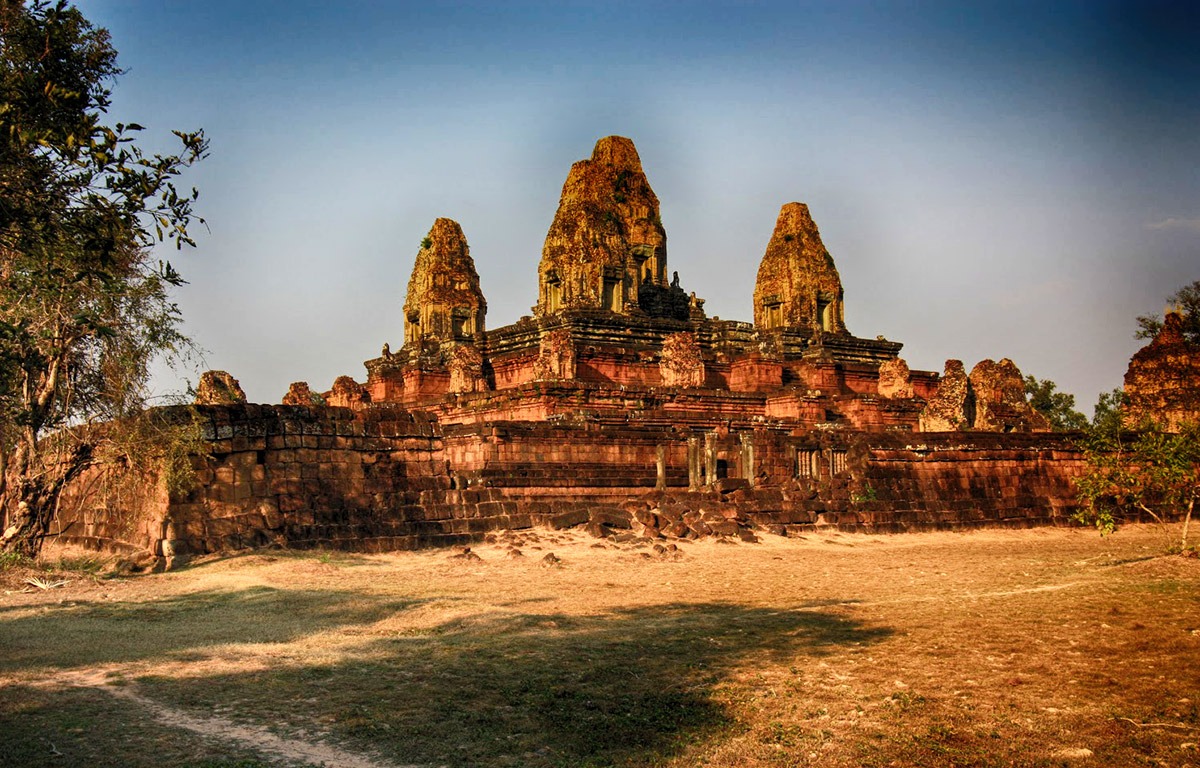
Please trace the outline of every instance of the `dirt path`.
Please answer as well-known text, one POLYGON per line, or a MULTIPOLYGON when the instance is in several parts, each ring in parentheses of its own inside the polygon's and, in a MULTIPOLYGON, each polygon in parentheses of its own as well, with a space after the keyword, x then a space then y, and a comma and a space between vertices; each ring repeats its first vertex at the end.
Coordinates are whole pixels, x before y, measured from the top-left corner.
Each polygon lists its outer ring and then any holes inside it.
POLYGON ((73 685, 101 690, 113 696, 132 702, 150 712, 154 719, 165 726, 187 730, 209 739, 227 742, 256 751, 265 757, 276 758, 318 766, 336 766, 340 768, 428 768, 413 764, 395 764, 348 752, 320 742, 308 741, 297 737, 283 738, 264 728, 238 724, 221 717, 201 717, 188 714, 178 709, 161 704, 139 694, 129 685, 118 686, 111 684, 103 672, 88 672, 66 676, 59 676, 59 680, 73 685))

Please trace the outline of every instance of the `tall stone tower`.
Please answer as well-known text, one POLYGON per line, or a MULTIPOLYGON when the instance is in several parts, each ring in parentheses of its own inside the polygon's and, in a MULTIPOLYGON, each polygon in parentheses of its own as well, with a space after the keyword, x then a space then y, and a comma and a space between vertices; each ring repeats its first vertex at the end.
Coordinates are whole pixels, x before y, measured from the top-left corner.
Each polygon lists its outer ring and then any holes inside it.
POLYGON ((1151 418, 1169 430, 1178 431, 1184 423, 1200 421, 1200 346, 1190 342, 1184 332, 1183 314, 1170 308, 1164 315, 1162 327, 1152 341, 1133 355, 1124 378, 1124 392, 1128 400, 1126 415, 1128 426, 1135 427, 1143 418, 1151 418))
POLYGON ((539 294, 535 312, 541 317, 568 308, 593 308, 619 313, 687 318, 687 298, 681 289, 668 282, 666 268, 666 236, 659 214, 659 202, 648 182, 632 140, 611 135, 597 141, 591 159, 574 163, 564 184, 558 209, 546 238, 539 268, 539 294))
POLYGON ((480 287, 479 278, 460 224, 448 218, 437 218, 417 254, 404 303, 404 340, 406 346, 424 341, 440 342, 469 341, 485 331, 486 302, 480 287))
POLYGON ((754 295, 754 325, 760 329, 788 328, 807 331, 813 335, 820 333, 845 334, 842 284, 832 258, 822 243, 818 229, 805 204, 791 201, 782 207, 773 233, 759 267, 754 295))

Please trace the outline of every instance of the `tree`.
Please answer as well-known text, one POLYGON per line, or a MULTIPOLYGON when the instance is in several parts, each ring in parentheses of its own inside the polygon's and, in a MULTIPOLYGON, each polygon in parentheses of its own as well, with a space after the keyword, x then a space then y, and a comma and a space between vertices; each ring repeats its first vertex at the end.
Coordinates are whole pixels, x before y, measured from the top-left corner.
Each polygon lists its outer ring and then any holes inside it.
POLYGON ((1185 424, 1177 433, 1168 432, 1155 422, 1148 420, 1139 425, 1137 431, 1128 431, 1123 424, 1120 399, 1113 406, 1113 396, 1120 396, 1120 389, 1100 397, 1105 410, 1098 404, 1095 422, 1084 438, 1083 445, 1087 469, 1077 482, 1080 499, 1084 506, 1076 516, 1079 521, 1095 525, 1104 533, 1112 533, 1120 519, 1146 514, 1163 526, 1172 518, 1181 517, 1183 521, 1179 544, 1181 552, 1189 548, 1189 527, 1195 504, 1200 497, 1200 424, 1185 424))
POLYGON ((1126 403, 1126 396, 1123 389, 1118 388, 1100 394, 1093 410, 1093 416, 1090 428, 1093 432, 1115 433, 1122 427, 1124 416, 1122 410, 1126 403))
POLYGON ((112 81, 120 74, 108 32, 91 24, 77 9, 62 2, 0 0, 0 289, 0 457, 4 464, 0 501, 4 521, 0 547, 35 555, 48 532, 61 488, 86 467, 96 448, 96 432, 84 428, 89 422, 123 417, 141 410, 150 361, 160 354, 174 354, 187 346, 169 292, 184 281, 170 263, 152 258, 156 241, 195 246, 188 232, 197 191, 179 192, 174 181, 183 169, 207 155, 204 133, 174 132, 183 146, 178 155, 146 154, 134 142, 141 125, 102 122, 110 103, 112 81))
MULTIPOLYGON (((1179 289, 1166 300, 1168 305, 1178 308, 1183 318, 1183 333, 1186 340, 1194 344, 1200 344, 1200 279, 1179 289)), ((1162 330, 1163 319, 1156 314, 1137 316, 1138 329, 1134 338, 1143 339, 1152 339, 1162 330)))
POLYGON ((1072 394, 1056 391, 1057 386, 1051 379, 1039 380, 1029 374, 1024 380, 1025 390, 1030 406, 1045 416, 1055 431, 1080 430, 1086 428, 1088 423, 1086 417, 1075 409, 1075 398, 1072 394))

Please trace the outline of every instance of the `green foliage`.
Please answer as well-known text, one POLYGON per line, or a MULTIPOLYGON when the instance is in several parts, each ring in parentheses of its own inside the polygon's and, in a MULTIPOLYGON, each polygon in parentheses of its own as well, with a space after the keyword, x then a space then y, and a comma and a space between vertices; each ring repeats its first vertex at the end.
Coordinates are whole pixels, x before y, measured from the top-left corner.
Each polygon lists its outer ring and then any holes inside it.
POLYGON ((43 437, 65 426, 123 417, 141 410, 151 362, 160 355, 184 355, 191 347, 179 329, 181 317, 169 291, 185 282, 169 262, 153 258, 151 248, 157 242, 195 245, 187 227, 199 219, 191 209, 198 191, 181 192, 174 183, 183 170, 206 155, 208 144, 202 133, 173 132, 182 144, 179 155, 146 154, 133 142, 144 127, 135 123, 106 125, 101 122, 110 102, 112 81, 120 72, 107 30, 95 28, 75 7, 38 1, 30 3, 0 2, 0 197, 5 203, 0 225, 0 451, 7 467, 0 495, 7 520, 1 544, 37 551, 61 487, 91 459, 93 447, 79 434, 75 440, 62 437, 43 445, 43 437))
POLYGON ((1188 530, 1195 503, 1200 496, 1200 425, 1188 424, 1177 433, 1168 432, 1151 420, 1138 425, 1137 431, 1125 431, 1119 406, 1114 412, 1106 412, 1086 434, 1083 444, 1087 470, 1076 482, 1082 507, 1075 517, 1080 522, 1094 525, 1104 534, 1113 532, 1121 520, 1144 513, 1165 527, 1171 519, 1182 518, 1183 523, 1179 543, 1180 550, 1189 548, 1188 530))
MULTIPOLYGON (((1184 337, 1193 344, 1200 344, 1200 279, 1183 287, 1167 298, 1167 304, 1178 309, 1182 315, 1184 337)), ((1138 329, 1135 334, 1136 339, 1153 339, 1162 328, 1163 320, 1158 314, 1142 315, 1137 318, 1138 329)))
POLYGON ((861 489, 851 493, 850 498, 851 502, 856 504, 860 503, 877 501, 877 492, 869 483, 865 483, 861 489))
POLYGON ((25 567, 31 565, 33 561, 21 552, 13 551, 4 551, 0 553, 0 572, 20 567, 25 567))
POLYGON ((1122 388, 1117 388, 1108 392, 1100 394, 1093 410, 1093 416, 1091 424, 1091 430, 1106 433, 1114 433, 1120 430, 1123 422, 1123 408, 1126 403, 1126 396, 1122 388))
POLYGON ((101 443, 100 457, 107 463, 125 466, 140 479, 162 484, 173 499, 182 499, 198 485, 194 462, 203 460, 210 455, 211 444, 204 437, 202 423, 194 410, 159 409, 140 412, 119 424, 107 425, 108 438, 101 443))
POLYGON ((421 249, 428 249, 432 247, 433 242, 430 237, 426 237, 422 239, 420 245, 421 249))
POLYGON ((1029 374, 1024 380, 1025 390, 1030 406, 1047 418, 1054 430, 1059 431, 1081 430, 1087 427, 1088 423, 1086 417, 1075 409, 1075 398, 1072 394, 1056 391, 1057 385, 1049 379, 1039 380, 1029 374))

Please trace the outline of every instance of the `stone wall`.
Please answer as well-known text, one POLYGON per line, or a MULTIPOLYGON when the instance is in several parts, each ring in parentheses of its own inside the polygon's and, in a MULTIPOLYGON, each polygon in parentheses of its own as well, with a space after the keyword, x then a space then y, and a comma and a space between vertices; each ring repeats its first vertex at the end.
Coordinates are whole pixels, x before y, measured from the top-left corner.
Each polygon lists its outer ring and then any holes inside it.
POLYGON ((824 520, 844 528, 870 527, 876 530, 902 530, 983 526, 1027 527, 1035 525, 1066 524, 1077 505, 1074 481, 1085 469, 1082 453, 1069 437, 1049 434, 999 434, 971 432, 911 435, 871 435, 858 468, 852 465, 844 489, 834 490, 832 498, 839 501, 843 493, 848 504, 827 510, 837 517, 824 520))
POLYGON ((830 527, 852 531, 897 531, 990 525, 1023 526, 1066 523, 1075 503, 1072 479, 1082 470, 1082 457, 1067 435, 971 433, 914 434, 821 430, 800 434, 767 426, 739 431, 569 423, 501 423, 440 427, 431 415, 390 407, 360 408, 243 405, 195 407, 213 454, 195 461, 200 485, 184 498, 172 498, 158 486, 114 493, 115 484, 98 482, 98 468, 70 489, 59 521, 63 538, 96 548, 148 550, 164 558, 268 545, 378 551, 469 543, 496 529, 587 524, 595 535, 651 530, 689 537, 706 531, 796 533, 830 527))
POLYGON ((212 455, 193 459, 198 486, 183 498, 171 498, 160 488, 138 507, 113 502, 110 483, 99 482, 96 476, 109 468, 97 468, 86 484, 76 484, 67 495, 60 521, 65 539, 92 546, 115 544, 144 548, 164 557, 223 551, 275 543, 299 547, 324 546, 352 549, 375 548, 411 548, 444 541, 446 534, 467 533, 449 519, 465 516, 443 509, 441 518, 426 508, 422 494, 447 490, 450 483, 436 422, 426 415, 388 406, 361 410, 330 407, 237 405, 193 407, 212 455))

